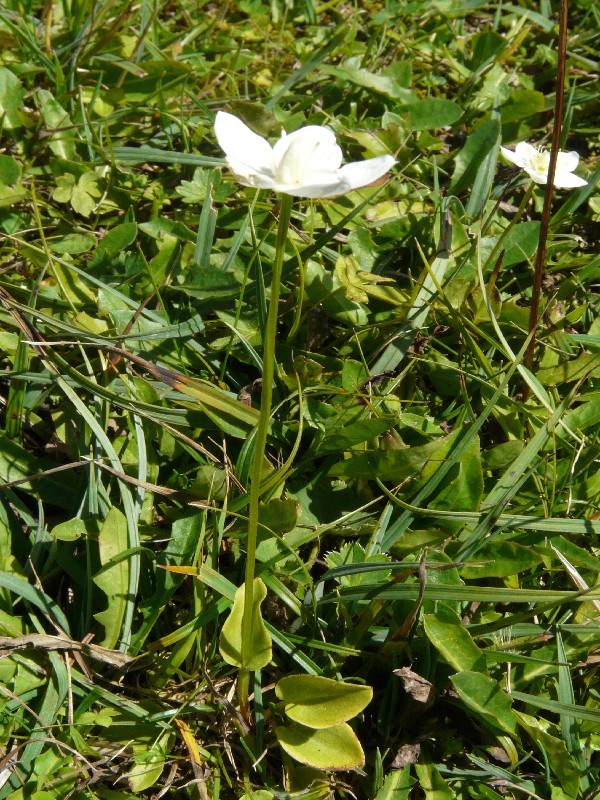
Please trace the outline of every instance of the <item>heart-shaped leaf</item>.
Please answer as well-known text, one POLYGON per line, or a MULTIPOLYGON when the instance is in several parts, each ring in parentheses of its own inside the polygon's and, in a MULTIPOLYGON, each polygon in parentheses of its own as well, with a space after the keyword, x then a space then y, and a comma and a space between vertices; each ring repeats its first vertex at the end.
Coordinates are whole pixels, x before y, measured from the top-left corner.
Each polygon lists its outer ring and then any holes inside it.
POLYGON ((371 701, 373 693, 371 687, 367 686, 342 682, 319 676, 305 675, 293 675, 282 678, 276 686, 276 694, 285 704, 285 713, 293 720, 314 729, 322 729, 337 725, 355 717, 371 701))
POLYGON ((251 671, 255 671, 261 669, 269 663, 272 657, 272 646, 271 637, 265 626, 261 613, 260 607, 267 593, 266 586, 260 578, 255 578, 253 585, 253 604, 251 618, 251 629, 250 646, 247 653, 242 653, 243 620, 245 603, 245 585, 240 586, 235 593, 234 602, 230 613, 222 628, 219 641, 219 648, 221 655, 226 662, 234 666, 251 671))
POLYGON ((342 723, 325 729, 315 730, 293 722, 288 726, 283 726, 276 728, 276 734, 280 745, 286 753, 299 762, 319 769, 332 770, 351 769, 363 765, 365 760, 363 750, 358 739, 353 731, 347 723, 342 723))

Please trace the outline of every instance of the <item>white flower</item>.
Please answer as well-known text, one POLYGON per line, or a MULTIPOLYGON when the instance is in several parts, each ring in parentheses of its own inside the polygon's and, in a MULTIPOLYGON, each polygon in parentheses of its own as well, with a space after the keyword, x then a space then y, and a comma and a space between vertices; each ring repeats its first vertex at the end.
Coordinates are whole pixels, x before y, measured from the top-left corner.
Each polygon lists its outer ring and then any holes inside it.
POLYGON ((288 135, 284 132, 273 148, 266 140, 249 129, 240 119, 229 113, 218 111, 215 122, 215 133, 219 144, 225 153, 228 166, 243 185, 267 189, 301 197, 328 197, 341 195, 369 184, 383 176, 396 162, 390 154, 342 166, 342 152, 331 129, 319 126, 308 126, 288 135))
MULTIPOLYGON (((502 147, 500 148, 502 153, 507 159, 526 171, 535 183, 546 184, 548 179, 548 172, 550 160, 550 152, 540 150, 525 142, 520 142, 516 147, 514 152, 502 147)), ((587 181, 572 173, 579 164, 579 154, 573 151, 569 152, 559 151, 557 159, 555 174, 553 184, 558 188, 573 188, 587 185, 587 181)))

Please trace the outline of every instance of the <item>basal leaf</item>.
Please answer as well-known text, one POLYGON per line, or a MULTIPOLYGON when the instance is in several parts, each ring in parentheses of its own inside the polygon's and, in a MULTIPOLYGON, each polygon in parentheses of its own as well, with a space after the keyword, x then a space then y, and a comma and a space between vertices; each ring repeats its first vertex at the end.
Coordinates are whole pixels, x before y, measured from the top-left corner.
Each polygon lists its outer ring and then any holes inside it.
POLYGON ((104 637, 98 644, 108 648, 115 648, 118 642, 128 600, 129 570, 129 559, 119 559, 120 554, 128 549, 128 534, 126 517, 114 506, 108 513, 99 532, 98 541, 101 569, 93 578, 94 583, 107 597, 107 606, 105 610, 94 615, 95 619, 104 626, 104 637))
POLYGON ((512 710, 512 703, 511 699, 495 680, 479 672, 465 671, 451 677, 452 684, 463 702, 470 711, 494 729, 512 735, 516 735, 516 720, 512 710))
POLYGON ((499 541, 483 545, 474 556, 472 566, 468 562, 461 570, 462 578, 471 579, 494 577, 506 577, 532 568, 539 564, 541 559, 533 550, 517 543, 508 541, 499 541))
POLYGON ((303 675, 293 675, 282 678, 276 685, 276 695, 285 703, 285 713, 293 720, 311 728, 318 729, 330 727, 349 720, 361 712, 372 699, 373 692, 370 686, 347 683, 319 676, 303 675))
POLYGON ((426 99, 417 100, 402 107, 402 112, 409 112, 410 116, 410 126, 414 131, 431 130, 445 127, 454 123, 462 116, 463 111, 454 101, 450 100, 434 98, 428 98, 426 99))
POLYGON ((248 653, 242 654, 242 627, 245 603, 245 586, 241 586, 236 590, 234 602, 229 615, 222 628, 219 640, 219 648, 221 655, 226 662, 242 669, 253 671, 261 669, 269 663, 272 657, 271 637, 265 626, 261 613, 260 607, 267 593, 266 586, 260 578, 255 578, 253 592, 253 606, 251 618, 251 627, 250 648, 248 653))
POLYGON ((488 673, 484 653, 475 643, 455 612, 445 605, 441 603, 437 605, 435 613, 424 615, 423 620, 424 629, 430 641, 450 665, 460 672, 473 671, 488 673))
POLYGON ((19 112, 23 103, 24 91, 20 80, 13 72, 4 67, 0 67, 0 117, 5 130, 13 130, 22 126, 22 122, 19 112))
POLYGON ((325 729, 315 730, 297 723, 293 723, 287 726, 276 727, 275 731, 280 745, 285 752, 297 761, 319 769, 332 770, 352 769, 363 765, 365 760, 363 750, 355 733, 347 723, 342 723, 325 729))
POLYGON ((455 794, 443 778, 435 765, 430 762, 421 762, 415 765, 415 769, 420 787, 423 791, 425 796, 425 800, 454 800, 455 794))

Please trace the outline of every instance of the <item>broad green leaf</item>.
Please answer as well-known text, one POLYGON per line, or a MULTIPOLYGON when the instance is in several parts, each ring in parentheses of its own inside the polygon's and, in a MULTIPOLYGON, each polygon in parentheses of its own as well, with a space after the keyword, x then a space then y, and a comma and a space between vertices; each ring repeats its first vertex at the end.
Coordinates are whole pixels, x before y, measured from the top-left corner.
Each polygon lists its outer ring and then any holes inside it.
POLYGON ((391 99, 411 100, 415 96, 413 92, 398 85, 394 78, 388 75, 379 75, 362 68, 356 68, 346 63, 340 67, 327 65, 321 66, 321 71, 338 78, 346 85, 350 83, 363 87, 380 94, 391 99))
POLYGON ((423 615, 423 624, 427 637, 449 664, 459 672, 477 671, 478 672, 487 673, 487 667, 484 653, 475 643, 455 612, 444 604, 438 604, 435 613, 423 615))
POLYGON ((130 789, 135 793, 139 793, 155 785, 159 779, 164 768, 166 759, 170 749, 172 734, 168 732, 163 734, 150 746, 145 746, 141 744, 134 748, 133 766, 126 775, 130 789))
POLYGON ((0 117, 2 121, 2 125, 5 130, 13 130, 22 126, 22 122, 19 112, 23 104, 24 92, 21 82, 10 70, 4 67, 0 67, 0 117))
MULTIPOLYGON (((503 258, 502 263, 502 270, 532 258, 536 250, 539 239, 540 222, 533 220, 512 225, 503 240, 502 245, 503 258)), ((480 256, 483 264, 488 264, 490 269, 495 265, 488 263, 489 257, 494 251, 499 238, 497 235, 492 237, 485 237, 480 240, 480 256)))
POLYGON ((114 257, 124 250, 135 241, 137 234, 137 225, 133 222, 122 223, 110 229, 103 237, 100 241, 94 255, 94 259, 114 257))
POLYGON ((460 570, 462 578, 471 579, 494 577, 506 577, 532 568, 540 563, 540 557, 531 549, 510 541, 497 541, 482 546, 477 552, 473 559, 473 565, 468 563, 460 570))
MULTIPOLYGON (((451 511, 473 511, 479 508, 483 494, 484 484, 479 448, 479 437, 473 437, 469 442, 458 462, 448 476, 446 485, 439 489, 429 503, 429 509, 435 509, 451 511)), ((458 532, 462 527, 460 523, 438 519, 438 525, 450 533, 458 532)), ((423 472, 423 477, 427 478, 434 473, 428 465, 423 472)))
POLYGON ((347 723, 342 723, 325 729, 315 730, 296 723, 284 727, 280 726, 275 729, 279 744, 286 753, 299 762, 319 769, 332 770, 352 769, 362 766, 365 760, 363 750, 355 733, 347 723))
POLYGON ((94 615, 95 619, 104 626, 104 638, 97 644, 114 649, 118 642, 128 600, 129 570, 129 562, 127 558, 118 558, 129 546, 127 523, 125 516, 114 506, 108 513, 99 532, 98 541, 101 569, 92 580, 107 597, 107 606, 105 610, 94 615))
POLYGON ((262 669, 271 661, 272 656, 271 637, 265 626, 261 613, 260 607, 267 593, 266 586, 260 578, 255 578, 253 589, 253 605, 251 619, 250 651, 246 654, 242 654, 242 627, 245 603, 245 588, 244 584, 237 589, 231 611, 222 628, 219 640, 219 648, 221 655, 226 662, 234 666, 251 671, 262 669))
POLYGON ((500 122, 496 119, 489 119, 482 123, 467 139, 464 146, 455 157, 455 167, 450 186, 450 190, 458 194, 473 186, 482 163, 489 153, 494 151, 500 135, 500 122))
POLYGON ((186 281, 174 287, 186 293, 186 294, 204 301, 225 301, 238 295, 240 290, 240 285, 238 279, 232 272, 223 270, 213 265, 209 265, 201 268, 197 266, 192 269, 186 277, 186 281))
POLYGON ((276 695, 285 703, 285 713, 294 721, 315 729, 327 728, 351 719, 361 712, 372 699, 373 692, 370 686, 347 683, 319 676, 301 675, 293 675, 282 678, 276 685, 276 695))
POLYGON ((14 157, 4 154, 0 154, 0 182, 7 186, 11 186, 15 184, 19 181, 22 172, 19 164, 14 157))
POLYGON ((462 116, 463 112, 461 108, 452 100, 433 98, 418 100, 401 107, 401 112, 410 112, 410 126, 414 131, 431 130, 448 126, 454 123, 462 116))
POLYGON ((520 455, 524 448, 525 444, 523 440, 519 439, 500 443, 481 452, 481 457, 482 467, 484 471, 491 471, 504 470, 520 455))
POLYGON ((416 781, 410 774, 410 766, 407 766, 402 769, 390 771, 386 777, 374 800, 409 800, 410 792, 416 781))
POLYGON ((541 368, 536 372, 536 376, 543 386, 555 386, 579 380, 587 376, 597 376, 600 372, 600 353, 583 353, 576 358, 569 361, 565 361, 558 365, 553 367, 541 368))
POLYGON ((86 537, 96 532, 98 528, 96 520, 82 519, 79 516, 58 524, 51 529, 51 535, 55 540, 62 541, 75 541, 83 537, 86 537))
POLYGON ((465 671, 451 677, 452 683, 459 696, 469 710, 495 730, 504 732, 514 736, 516 732, 516 720, 512 710, 512 702, 510 697, 500 686, 497 681, 479 672, 465 671))
POLYGON ((572 430, 577 430, 584 431, 591 427, 600 426, 600 402, 596 401, 585 402, 566 413, 563 419, 564 425, 572 430))
POLYGON ((44 89, 39 89, 37 93, 45 125, 50 132, 50 148, 57 157, 69 161, 75 161, 79 160, 74 143, 75 127, 66 110, 62 107, 51 93, 44 89))
POLYGON ((499 110, 501 115, 503 124, 511 122, 518 122, 535 114, 543 112, 546 106, 546 101, 544 95, 540 92, 528 89, 516 89, 512 93, 507 102, 502 105, 499 110))
POLYGON ((96 241, 95 237, 90 235, 73 233, 48 242, 50 249, 54 252, 63 254, 67 253, 73 255, 88 252, 95 246, 96 241))
POLYGON ((580 772, 576 760, 567 750, 565 743, 562 739, 553 736, 547 732, 548 723, 523 712, 514 712, 518 723, 529 735, 532 742, 544 753, 546 762, 561 784, 567 794, 575 799, 578 795, 580 780, 580 772))
POLYGON ((383 481, 390 481, 396 484, 410 477, 421 476, 428 478, 439 468, 444 461, 456 438, 456 433, 449 436, 442 437, 423 445, 401 449, 368 451, 351 453, 349 458, 337 464, 331 469, 330 474, 340 477, 371 479, 378 478, 383 481))
MULTIPOLYGON (((36 455, 5 435, 0 433, 0 481, 4 484, 37 475, 56 466, 56 462, 36 455)), ((17 492, 24 492, 38 496, 45 502, 64 509, 73 509, 80 501, 80 489, 82 485, 81 470, 72 470, 69 481, 65 481, 63 476, 52 474, 38 478, 30 482, 26 481, 19 484, 17 492)))
POLYGON ((456 796, 455 794, 442 777, 434 764, 426 762, 415 763, 415 769, 418 780, 418 784, 423 791, 425 796, 425 800, 453 800, 456 796))
POLYGON ((488 60, 498 56, 501 51, 509 45, 507 38, 493 30, 487 30, 480 33, 476 33, 472 38, 472 55, 470 67, 475 70, 485 64, 488 60))
POLYGON ((55 201, 62 203, 69 203, 71 199, 76 182, 76 178, 72 173, 68 173, 56 177, 56 187, 53 192, 52 196, 55 201))

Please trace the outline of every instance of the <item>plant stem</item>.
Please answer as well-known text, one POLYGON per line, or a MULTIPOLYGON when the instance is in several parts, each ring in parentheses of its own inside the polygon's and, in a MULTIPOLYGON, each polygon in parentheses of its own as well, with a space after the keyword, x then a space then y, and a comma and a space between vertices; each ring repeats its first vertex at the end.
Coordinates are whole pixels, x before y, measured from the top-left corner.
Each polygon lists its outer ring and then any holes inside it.
MULTIPOLYGON (((546 255, 546 248, 553 192, 553 187, 558 153, 560 146, 564 101, 567 35, 568 27, 568 0, 561 0, 560 8, 557 75, 554 117, 554 124, 548 172, 535 266, 529 323, 529 331, 532 335, 524 360, 526 368, 532 370, 536 343, 535 331, 539 321, 539 310, 546 255)), ((524 388, 524 398, 528 396, 527 383, 524 388)))
MULTIPOLYGON (((259 419, 256 431, 254 451, 250 473, 250 494, 244 598, 244 609, 242 623, 242 665, 247 663, 251 647, 255 568, 259 512, 260 487, 268 432, 270 422, 275 361, 275 349, 282 266, 284 258, 292 207, 292 197, 284 194, 281 198, 280 210, 267 319, 263 342, 263 370, 259 419)), ((238 680, 238 696, 240 704, 240 710, 245 719, 249 719, 249 705, 248 698, 250 672, 242 666, 238 680)))

